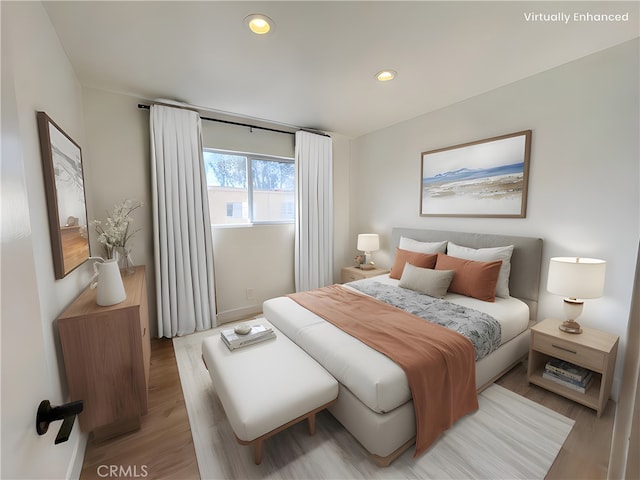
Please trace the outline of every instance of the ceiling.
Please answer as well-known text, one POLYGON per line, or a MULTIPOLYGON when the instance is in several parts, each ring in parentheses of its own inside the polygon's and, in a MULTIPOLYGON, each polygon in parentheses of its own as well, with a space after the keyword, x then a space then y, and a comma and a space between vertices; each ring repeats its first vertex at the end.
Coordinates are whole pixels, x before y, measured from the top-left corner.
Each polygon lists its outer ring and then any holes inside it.
POLYGON ((149 99, 163 98, 183 102, 206 109, 356 137, 463 100, 639 36, 638 2, 484 2, 376 1, 192 2, 145 1, 137 2, 45 1, 44 5, 82 85, 149 99), (559 22, 527 21, 525 15, 531 13, 630 13, 629 22, 559 22), (275 21, 275 31, 261 37, 248 32, 242 20, 251 13, 264 13, 275 21), (373 75, 385 67, 399 72, 394 82, 379 83, 373 75))

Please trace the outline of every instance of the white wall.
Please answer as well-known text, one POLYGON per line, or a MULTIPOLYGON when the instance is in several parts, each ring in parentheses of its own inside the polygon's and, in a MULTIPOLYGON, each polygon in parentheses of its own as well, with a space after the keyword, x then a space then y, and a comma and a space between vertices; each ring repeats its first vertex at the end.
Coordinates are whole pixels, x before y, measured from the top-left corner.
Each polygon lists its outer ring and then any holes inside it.
MULTIPOLYGON (((293 158, 295 145, 294 135, 289 133, 282 133, 227 124, 204 120, 202 126, 203 146, 216 149, 237 151, 284 157, 293 158)), ((252 123, 251 121, 243 122, 241 123, 252 123)))
POLYGON ((295 291, 293 255, 294 247, 294 224, 285 225, 261 225, 227 228, 213 228, 216 295, 219 322, 223 323, 239 319, 262 311, 263 300, 295 291))
MULTIPOLYGON (((351 211, 350 207, 354 193, 351 190, 352 171, 350 166, 351 152, 351 139, 337 134, 332 134, 333 146, 333 176, 334 198, 334 220, 333 224, 334 234, 334 282, 341 282, 341 267, 352 265, 352 260, 356 253, 356 237, 352 234, 351 225, 351 211)), ((357 183, 357 173, 355 179, 357 183)))
MULTIPOLYGON (((381 233, 382 251, 373 254, 377 263, 388 266, 390 251, 390 229, 396 226, 536 236, 544 239, 539 319, 562 316, 561 298, 545 292, 549 258, 553 256, 577 256, 602 258, 608 261, 604 298, 587 301, 579 322, 622 336, 613 395, 618 393, 633 278, 633 269, 640 229, 639 186, 639 148, 638 39, 632 41, 439 110, 359 138, 353 142, 352 174, 351 185, 351 239, 364 230, 381 233), (518 131, 533 129, 527 216, 521 219, 419 217, 421 152, 518 131)), ((342 260, 349 265, 350 257, 342 260)))
POLYGON ((53 445, 60 423, 54 423, 46 435, 39 438, 35 431, 35 414, 40 400, 49 399, 54 406, 69 401, 64 375, 64 368, 54 319, 88 284, 91 274, 90 265, 84 265, 57 282, 54 275, 36 117, 36 110, 43 110, 82 147, 85 140, 83 123, 81 87, 40 2, 2 2, 2 178, 3 182, 2 259, 2 478, 60 478, 77 477, 81 468, 87 435, 79 432, 77 422, 69 441, 59 445, 53 445), (22 219, 21 232, 13 231, 15 219, 3 214, 9 211, 15 215, 26 205, 28 212, 22 219), (13 207, 11 203, 19 199, 20 191, 27 194, 13 207), (22 309, 8 308, 12 305, 19 307, 20 302, 25 303, 22 309), (9 141, 12 148, 5 149, 9 141))
MULTIPOLYGON (((84 169, 88 216, 89 220, 105 220, 108 212, 112 212, 114 205, 127 199, 141 201, 144 205, 133 214, 135 228, 140 229, 131 240, 133 262, 137 265, 145 265, 149 298, 149 308, 150 328, 152 336, 157 336, 154 261, 153 256, 152 217, 150 177, 150 154, 149 111, 137 108, 140 99, 133 97, 84 87, 83 92, 85 126, 86 130, 85 165, 84 169)), ((103 256, 102 249, 96 240, 98 235, 90 225, 89 231, 92 256, 103 256)))

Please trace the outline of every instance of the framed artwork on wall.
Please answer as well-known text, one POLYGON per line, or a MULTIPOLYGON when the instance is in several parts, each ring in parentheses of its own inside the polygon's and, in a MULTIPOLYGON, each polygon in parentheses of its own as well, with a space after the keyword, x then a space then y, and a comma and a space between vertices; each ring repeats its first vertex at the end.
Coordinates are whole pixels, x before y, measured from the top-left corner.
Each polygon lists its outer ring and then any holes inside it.
POLYGON ((498 217, 525 218, 532 130, 519 132, 434 150, 423 152, 421 156, 421 189, 420 216, 498 217))
POLYGON ((44 112, 37 112, 37 117, 49 220, 55 278, 60 279, 89 259, 89 246, 87 224, 86 201, 83 174, 81 148, 44 112))

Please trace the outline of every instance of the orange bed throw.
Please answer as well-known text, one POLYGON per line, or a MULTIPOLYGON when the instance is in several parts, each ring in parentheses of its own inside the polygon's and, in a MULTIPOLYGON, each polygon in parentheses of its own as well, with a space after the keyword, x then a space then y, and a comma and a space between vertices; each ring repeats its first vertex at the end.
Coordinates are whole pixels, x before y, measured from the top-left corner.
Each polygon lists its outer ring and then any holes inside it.
POLYGON ((473 345, 466 337, 439 325, 428 322, 416 316, 368 296, 354 292, 338 284, 288 296, 296 302, 391 359, 403 369, 407 376, 413 399, 416 419, 416 456, 427 450, 439 436, 461 417, 478 409, 478 404, 475 380, 475 355, 473 345))

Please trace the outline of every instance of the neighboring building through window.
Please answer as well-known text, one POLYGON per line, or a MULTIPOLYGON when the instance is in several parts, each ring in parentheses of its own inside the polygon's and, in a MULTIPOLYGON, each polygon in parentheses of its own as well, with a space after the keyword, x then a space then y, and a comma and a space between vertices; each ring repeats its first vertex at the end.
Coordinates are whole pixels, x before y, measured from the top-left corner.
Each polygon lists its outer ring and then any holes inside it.
POLYGON ((225 225, 259 223, 293 223, 295 212, 294 192, 295 186, 295 169, 293 159, 205 149, 203 153, 207 180, 211 223, 215 225, 225 225))
POLYGON ((243 218, 247 217, 247 214, 242 212, 247 210, 243 207, 247 207, 246 203, 240 202, 229 202, 226 204, 227 212, 226 217, 243 218))

